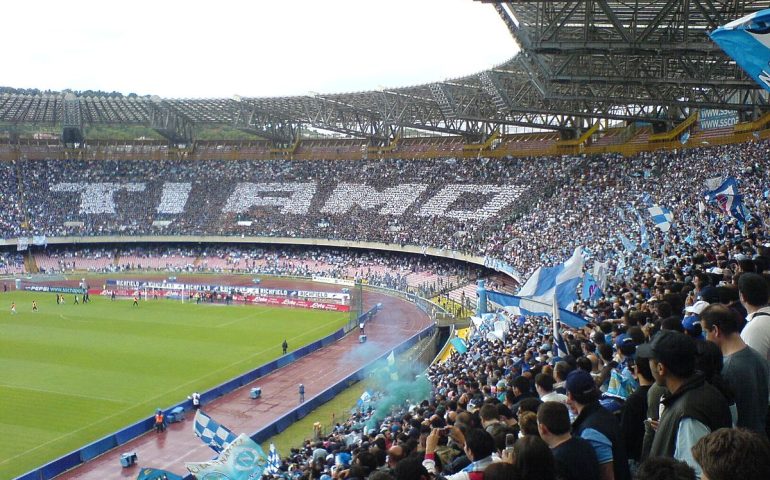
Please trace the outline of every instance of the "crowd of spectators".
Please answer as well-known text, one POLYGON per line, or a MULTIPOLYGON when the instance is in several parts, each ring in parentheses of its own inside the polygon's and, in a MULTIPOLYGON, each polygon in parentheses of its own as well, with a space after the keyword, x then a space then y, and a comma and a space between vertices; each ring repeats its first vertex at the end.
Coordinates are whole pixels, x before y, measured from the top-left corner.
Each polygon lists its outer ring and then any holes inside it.
MULTIPOLYGON (((500 311, 495 318, 506 325, 501 335, 488 318, 474 327, 465 351, 429 369, 425 377, 432 386, 425 395, 414 395, 395 406, 385 400, 394 386, 383 386, 379 402, 298 449, 283 461, 280 474, 322 479, 418 480, 441 475, 452 480, 537 479, 770 479, 768 364, 770 357, 770 236, 765 226, 770 219, 767 197, 770 143, 751 142, 739 145, 643 154, 629 159, 610 154, 596 157, 485 161, 464 160, 324 162, 33 162, 22 182, 26 200, 18 204, 37 234, 236 234, 366 240, 436 247, 503 259, 525 276, 539 266, 561 263, 580 245, 588 259, 608 263, 609 281, 599 298, 579 302, 574 309, 589 321, 585 328, 556 330, 544 318, 517 318, 500 311), (380 215, 376 209, 354 208, 340 215, 323 210, 336 182, 342 180, 382 189, 404 184, 424 184, 427 200, 448 184, 528 187, 519 198, 485 220, 421 217, 415 204, 399 215, 380 215), (308 211, 301 214, 260 207, 238 214, 222 212, 237 182, 315 183, 317 189, 308 211), (80 196, 50 191, 55 182, 112 182, 117 180, 144 184, 114 192, 116 214, 80 214, 80 196), (707 179, 736 177, 752 219, 743 223, 702 202, 707 179), (191 195, 180 214, 158 213, 163 182, 189 183, 191 195), (655 203, 673 211, 673 226, 667 233, 656 228, 645 208, 655 203), (618 233, 631 239, 633 249, 619 239, 618 233), (649 234, 643 247, 640 222, 649 234), (172 221, 166 226, 152 225, 159 219, 172 221)), ((477 195, 461 195, 452 209, 471 211, 484 205, 477 195)), ((298 268, 278 260, 266 262, 267 269, 298 268)), ((3 237, 13 236, 13 229, 2 230, 3 237)))
MULTIPOLYGON (((34 257, 40 272, 49 274, 88 271, 95 273, 111 273, 137 271, 160 271, 172 273, 204 273, 297 276, 309 277, 315 276, 354 280, 358 279, 367 284, 403 291, 410 291, 425 297, 432 297, 473 281, 488 271, 482 267, 449 259, 402 253, 316 247, 269 246, 226 244, 156 245, 149 244, 129 246, 53 246, 35 250, 34 257)), ((7 263, 17 262, 23 267, 23 257, 17 253, 0 255, 0 274, 7 263)))
MULTIPOLYGON (((0 220, 0 237, 11 238, 21 235, 138 235, 142 234, 247 235, 307 237, 417 245, 497 258, 514 266, 525 277, 540 265, 561 262, 578 244, 587 248, 595 257, 603 260, 622 248, 616 234, 622 233, 639 243, 640 238, 628 205, 643 214, 651 235, 660 242, 662 233, 653 229, 643 198, 672 210, 677 227, 667 238, 666 246, 679 244, 694 231, 706 243, 718 239, 709 231, 704 230, 698 205, 706 178, 731 175, 739 179, 750 211, 761 216, 768 211, 763 197, 768 181, 767 163, 770 146, 766 141, 668 152, 643 153, 627 159, 612 153, 598 156, 522 159, 436 160, 288 161, 42 161, 20 160, 19 168, 11 163, 0 165, 7 172, 0 181, 0 196, 11 212, 0 220), (372 187, 379 191, 399 187, 388 194, 416 200, 409 204, 389 206, 385 214, 382 205, 366 205, 367 199, 358 199, 363 205, 337 212, 334 204, 344 198, 347 191, 334 190, 342 183, 372 187), (236 208, 236 204, 250 205, 248 198, 264 196, 310 197, 307 209, 294 212, 277 204, 236 208), (449 210, 456 215, 422 215, 447 185, 462 185, 460 194, 449 210), (500 186, 511 198, 501 200, 501 211, 488 212, 474 219, 469 213, 489 206, 500 186), (290 185, 296 190, 280 194, 252 191, 248 182, 290 185), (29 218, 29 229, 25 229, 24 219, 29 218), (18 180, 16 170, 25 172, 18 180)), ((724 227, 716 223, 711 230, 724 227)))
POLYGON ((690 152, 664 152, 627 159, 606 157, 581 160, 573 178, 555 195, 537 202, 533 210, 503 228, 510 234, 500 238, 498 251, 524 271, 565 260, 575 246, 582 245, 588 258, 608 262, 611 277, 600 298, 578 302, 575 308, 590 322, 584 328, 555 331, 548 318, 514 318, 503 310, 474 327, 466 351, 428 369, 431 393, 380 413, 386 420, 362 429, 356 420, 298 450, 282 464, 282 474, 315 478, 428 479, 441 476, 454 480, 498 478, 523 479, 770 479, 769 409, 770 355, 770 236, 765 226, 768 219, 767 143, 752 143, 690 152), (743 224, 700 203, 707 178, 736 176, 753 219, 743 224), (673 211, 675 226, 668 232, 656 231, 644 209, 646 196, 673 211), (649 231, 649 247, 642 247, 636 210, 642 214, 649 231), (507 328, 501 337, 493 333, 493 320, 504 321, 507 328), (615 235, 622 232, 638 245, 629 250, 615 235), (524 263, 517 264, 511 255, 525 251, 533 247, 524 263))
MULTIPOLYGON (((310 478, 430 479, 434 477, 461 480, 496 478, 547 479, 763 479, 770 478, 770 449, 768 420, 770 337, 770 289, 763 273, 769 264, 761 256, 728 258, 722 273, 715 274, 716 257, 689 264, 693 272, 681 278, 661 276, 654 287, 636 297, 628 294, 631 281, 618 286, 607 302, 619 300, 612 309, 598 309, 594 320, 581 329, 565 328, 555 334, 551 322, 544 318, 517 318, 499 310, 476 325, 467 341, 467 351, 454 353, 446 362, 432 365, 424 376, 431 384, 430 392, 422 397, 417 393, 396 405, 381 398, 373 402, 373 409, 358 411, 330 434, 310 440, 283 460, 280 476, 310 478), (502 335, 492 335, 494 322, 504 320, 506 328, 502 335)), ((382 386, 382 396, 386 397, 403 386, 382 386)))

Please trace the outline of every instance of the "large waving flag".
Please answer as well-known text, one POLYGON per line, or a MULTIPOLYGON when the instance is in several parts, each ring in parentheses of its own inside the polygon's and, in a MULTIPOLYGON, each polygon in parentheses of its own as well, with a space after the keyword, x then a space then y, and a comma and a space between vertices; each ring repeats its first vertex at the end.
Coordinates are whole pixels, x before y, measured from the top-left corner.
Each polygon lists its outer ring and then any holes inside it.
POLYGON ((208 446, 218 453, 222 452, 225 447, 236 439, 237 435, 233 434, 230 430, 215 421, 201 410, 196 411, 193 427, 194 433, 208 446))
MULTIPOLYGON (((488 300, 502 307, 508 312, 513 315, 536 316, 552 316, 552 300, 547 303, 517 296, 490 291, 487 291, 488 300)), ((573 328, 581 328, 586 325, 588 321, 576 314, 560 307, 559 312, 561 322, 573 328)))
POLYGON ((577 293, 576 288, 582 277, 582 271, 584 263, 583 251, 582 247, 577 247, 572 255, 565 263, 552 267, 542 267, 538 268, 519 291, 518 296, 541 302, 550 305, 555 295, 559 307, 567 307, 577 300, 577 293))
POLYGON ((665 208, 658 205, 648 208, 648 210, 656 227, 663 232, 667 232, 670 230, 673 220, 673 216, 671 211, 665 208))
POLYGON ((186 467, 196 478, 201 479, 259 480, 268 464, 267 458, 260 446, 245 434, 241 434, 225 448, 216 460, 198 463, 186 462, 186 467))
POLYGON ((743 196, 738 193, 738 181, 733 177, 728 177, 724 182, 714 189, 704 192, 704 196, 708 202, 716 204, 720 210, 744 223, 749 215, 747 210, 743 203, 743 196))
POLYGON ((760 86, 770 91, 770 67, 768 63, 770 59, 770 9, 765 9, 751 14, 731 22, 710 33, 710 38, 742 67, 760 86))

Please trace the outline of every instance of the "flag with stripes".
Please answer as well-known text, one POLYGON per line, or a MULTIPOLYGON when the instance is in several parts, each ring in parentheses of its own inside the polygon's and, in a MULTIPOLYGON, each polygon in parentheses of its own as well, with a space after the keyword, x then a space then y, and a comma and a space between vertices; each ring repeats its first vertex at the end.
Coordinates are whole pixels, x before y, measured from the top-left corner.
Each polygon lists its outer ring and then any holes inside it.
MULTIPOLYGON (((516 316, 552 316, 552 306, 550 301, 548 303, 512 295, 491 291, 487 291, 488 300, 493 303, 499 305, 510 314, 516 316)), ((586 325, 588 321, 576 314, 560 307, 559 312, 562 323, 566 324, 572 328, 581 328, 586 325)))
POLYGON ((201 410, 197 410, 193 425, 194 433, 208 446, 219 454, 226 446, 234 441, 238 437, 234 433, 214 420, 201 410))
POLYGON ((568 307, 578 299, 577 287, 582 277, 582 271, 584 263, 583 251, 582 247, 577 247, 571 257, 562 264, 551 267, 541 267, 537 269, 524 285, 518 293, 519 297, 526 298, 549 304, 555 296, 558 306, 562 308, 568 307))
POLYGON ((666 208, 656 205, 654 206, 649 208, 648 210, 656 227, 663 232, 668 232, 670 229, 673 222, 673 216, 671 211, 666 208))
POLYGON ((265 474, 277 474, 280 472, 281 460, 274 443, 270 443, 268 455, 267 466, 264 471, 265 474))

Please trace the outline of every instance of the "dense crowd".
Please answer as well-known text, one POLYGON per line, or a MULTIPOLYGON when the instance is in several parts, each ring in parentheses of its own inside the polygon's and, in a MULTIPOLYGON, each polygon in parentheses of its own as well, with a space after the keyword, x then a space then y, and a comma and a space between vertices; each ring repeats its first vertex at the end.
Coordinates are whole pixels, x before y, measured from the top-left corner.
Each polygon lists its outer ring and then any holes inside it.
MULTIPOLYGON (((770 143, 752 142, 740 145, 644 154, 628 159, 613 155, 578 158, 478 161, 460 160, 340 162, 39 162, 22 181, 25 198, 17 210, 30 218, 35 233, 48 235, 121 233, 236 234, 366 240, 437 247, 503 259, 525 276, 539 266, 561 263, 580 245, 587 259, 607 265, 608 281, 598 298, 581 300, 574 308, 590 322, 583 328, 555 330, 545 318, 519 318, 502 311, 475 323, 465 351, 432 368, 414 384, 430 383, 430 388, 407 387, 408 395, 393 395, 397 384, 383 385, 378 399, 327 434, 321 433, 283 460, 280 475, 317 479, 417 480, 443 476, 451 480, 525 479, 529 480, 770 479, 769 409, 770 355, 770 237, 765 226, 770 219, 767 197, 770 143), (528 186, 519 198, 483 220, 420 215, 422 201, 408 206, 400 215, 380 215, 377 208, 355 207, 340 214, 326 208, 335 184, 328 179, 367 184, 380 190, 398 185, 423 184, 426 204, 448 184, 528 186), (316 193, 304 214, 263 207, 228 213, 225 206, 236 184, 243 181, 303 184, 316 181, 316 193), (144 184, 114 192, 116 214, 85 214, 71 185, 50 193, 53 182, 113 182, 117 180, 144 184), (752 218, 741 222, 704 201, 707 179, 736 177, 752 218), (164 182, 189 183, 191 196, 179 214, 159 213, 162 195, 170 206, 185 195, 162 193, 164 182), (673 226, 666 232, 656 227, 646 209, 654 204, 671 209, 673 226), (172 221, 166 226, 153 225, 158 219, 172 221)), ((481 209, 489 196, 463 194, 450 206, 465 213, 481 209)), ((298 264, 270 258, 263 267, 273 272, 297 269, 298 264)), ((3 237, 14 236, 14 228, 5 226, 3 237)), ((92 208, 99 208, 98 190, 92 208)))
POLYGON ((488 479, 711 479, 770 479, 770 389, 770 238, 764 223, 768 221, 767 144, 754 143, 685 153, 655 153, 628 160, 608 158, 584 160, 572 181, 515 223, 503 227, 513 234, 498 240, 505 256, 534 247, 522 270, 563 261, 580 244, 589 259, 608 262, 609 281, 598 298, 581 300, 574 308, 590 321, 584 328, 555 330, 548 318, 518 318, 501 309, 474 325, 466 352, 455 352, 448 361, 431 366, 427 373, 432 389, 427 396, 407 399, 396 408, 389 402, 374 402, 374 412, 359 412, 332 434, 309 442, 283 461, 282 474, 314 478, 428 479, 441 476, 453 480, 488 479), (705 180, 715 176, 740 178, 746 205, 754 218, 744 223, 701 202, 705 180), (673 210, 674 225, 669 232, 657 231, 644 210, 650 200, 673 210), (637 245, 630 249, 615 236, 622 232, 637 245), (649 234, 643 247, 638 212, 649 234), (381 419, 362 428, 361 416, 381 419))
POLYGON ((594 318, 584 328, 555 331, 547 318, 516 318, 503 310, 480 318, 467 341, 467 350, 429 368, 425 377, 432 383, 428 393, 419 395, 420 376, 413 386, 382 386, 384 398, 373 402, 373 409, 362 409, 328 435, 318 436, 283 460, 281 475, 315 479, 359 478, 408 480, 444 477, 453 480, 501 478, 534 480, 659 479, 770 479, 770 425, 768 415, 770 360, 769 256, 764 246, 751 247, 763 231, 747 232, 741 248, 732 248, 729 240, 719 241, 716 250, 706 244, 693 257, 670 263, 649 276, 614 282, 605 297, 593 304, 594 318), (412 392, 398 402, 390 401, 401 390, 412 392), (498 332, 494 322, 504 322, 505 330, 498 332))
POLYGON ((276 161, 20 161, 24 176, 18 180, 13 162, 0 165, 5 172, 0 181, 0 196, 11 211, 0 220, 0 234, 4 239, 25 235, 131 235, 148 234, 251 235, 322 238, 418 245, 494 257, 512 264, 524 277, 540 265, 557 263, 580 244, 599 258, 606 258, 622 247, 616 234, 622 233, 639 244, 639 231, 632 231, 636 219, 630 209, 641 212, 654 240, 662 240, 661 233, 653 229, 643 198, 672 210, 677 227, 665 242, 667 247, 681 243, 694 230, 707 243, 717 238, 703 229, 703 216, 698 205, 706 178, 731 175, 739 179, 750 212, 764 217, 769 211, 763 196, 768 184, 768 142, 751 143, 668 152, 644 153, 628 159, 615 155, 537 159, 314 161, 304 162, 276 161), (377 201, 367 198, 361 184, 384 193, 377 201), (435 203, 446 196, 449 202, 444 210, 435 203), (284 192, 265 191, 283 184, 284 192), (456 198, 446 189, 456 185, 456 198))
MULTIPOLYGON (((148 270, 175 273, 235 273, 256 275, 315 276, 354 280, 358 279, 367 284, 403 291, 411 291, 425 297, 431 297, 475 280, 486 272, 485 268, 449 259, 393 252, 376 252, 363 250, 316 247, 268 246, 227 244, 197 245, 150 244, 130 246, 53 246, 35 251, 34 255, 41 272, 51 274, 85 270, 97 273, 110 273, 148 270)), ((19 253, 8 254, 0 253, 0 274, 6 263, 23 264, 23 258, 19 253)))

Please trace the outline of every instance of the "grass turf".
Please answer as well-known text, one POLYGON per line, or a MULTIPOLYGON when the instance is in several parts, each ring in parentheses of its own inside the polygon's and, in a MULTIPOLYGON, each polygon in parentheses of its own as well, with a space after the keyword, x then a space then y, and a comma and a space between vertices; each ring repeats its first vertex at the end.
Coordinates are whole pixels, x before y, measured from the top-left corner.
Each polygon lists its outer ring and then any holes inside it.
POLYGON ((12 478, 152 414, 156 407, 166 407, 182 400, 192 391, 203 391, 280 356, 282 340, 286 338, 292 350, 333 332, 346 323, 346 313, 257 306, 198 305, 169 300, 142 301, 137 309, 130 300, 111 300, 94 296, 90 304, 73 305, 74 295, 66 294, 66 305, 56 305, 55 294, 9 292, 0 294, 0 471, 0 478, 12 478), (10 315, 11 301, 16 301, 17 315, 10 315), (37 300, 39 312, 31 312, 33 299, 37 300))

